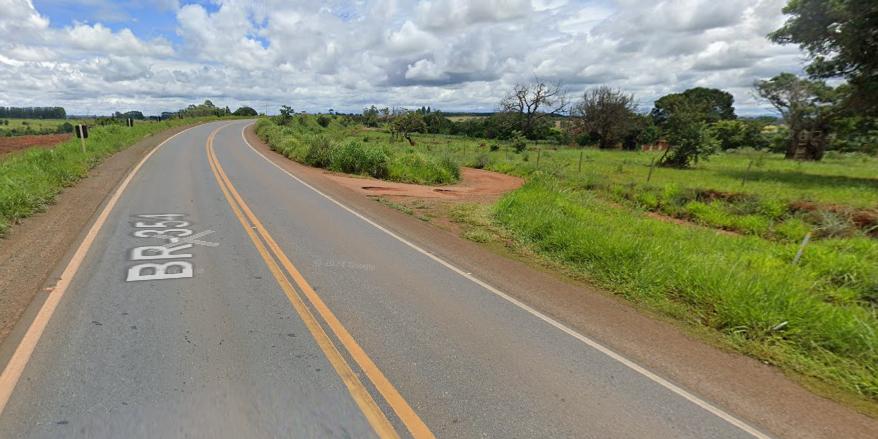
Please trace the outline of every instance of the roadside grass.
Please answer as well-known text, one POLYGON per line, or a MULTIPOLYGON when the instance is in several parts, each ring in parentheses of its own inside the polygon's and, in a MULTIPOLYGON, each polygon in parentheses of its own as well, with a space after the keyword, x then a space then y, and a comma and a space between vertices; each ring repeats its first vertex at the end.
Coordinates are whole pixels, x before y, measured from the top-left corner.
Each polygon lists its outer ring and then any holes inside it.
POLYGON ((779 155, 746 149, 721 153, 686 170, 651 167, 661 152, 636 152, 570 148, 535 142, 519 154, 505 141, 442 135, 415 135, 416 146, 392 140, 389 132, 357 126, 329 126, 336 143, 352 140, 381 147, 389 157, 413 153, 435 161, 443 160, 523 177, 529 182, 491 207, 468 202, 451 208, 447 214, 464 238, 493 247, 500 246, 523 258, 599 285, 612 292, 686 324, 720 343, 804 377, 811 388, 878 415, 878 257, 878 158, 862 155, 829 153, 821 163, 789 161, 779 155), (798 264, 792 262, 806 234, 812 238, 798 264))
POLYGON ((717 331, 729 344, 760 359, 840 387, 873 401, 878 399, 878 332, 874 294, 878 286, 878 243, 866 237, 852 241, 832 240, 814 243, 800 265, 790 264, 797 250, 796 244, 778 243, 751 236, 732 236, 701 228, 682 226, 645 217, 636 211, 614 205, 587 191, 574 189, 553 177, 537 176, 519 190, 509 194, 496 204, 495 220, 520 242, 609 290, 688 323, 717 331))
POLYGON ((326 127, 319 126, 313 116, 296 116, 286 125, 279 125, 268 119, 260 119, 256 126, 257 135, 274 150, 295 161, 312 166, 346 173, 368 175, 376 178, 408 183, 425 184, 450 184, 459 181, 460 175, 459 164, 449 157, 440 157, 420 152, 414 148, 402 148, 390 145, 391 142, 370 142, 368 136, 356 136, 355 131, 341 125, 337 118, 332 119, 326 127))
POLYGON ((137 124, 132 128, 116 125, 95 127, 90 130, 86 152, 82 152, 79 139, 73 138, 51 149, 35 148, 8 154, 0 158, 0 235, 4 234, 11 225, 24 218, 45 209, 62 189, 70 186, 87 175, 88 171, 110 155, 125 148, 150 135, 166 129, 207 119, 177 119, 167 121, 137 124))

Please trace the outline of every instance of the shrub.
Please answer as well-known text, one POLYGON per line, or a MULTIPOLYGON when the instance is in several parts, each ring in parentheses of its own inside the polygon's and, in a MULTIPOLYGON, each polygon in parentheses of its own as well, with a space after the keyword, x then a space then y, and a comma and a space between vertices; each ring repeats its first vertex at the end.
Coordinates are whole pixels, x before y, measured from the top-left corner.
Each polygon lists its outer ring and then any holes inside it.
POLYGON ((408 152, 393 156, 390 160, 388 172, 388 177, 390 180, 420 184, 447 184, 455 182, 459 179, 459 169, 458 165, 448 158, 437 161, 416 152, 408 152))
POLYGON ((380 148, 371 146, 365 147, 355 141, 349 141, 339 146, 335 147, 331 154, 331 162, 329 169, 342 172, 356 174, 366 174, 376 178, 386 178, 388 169, 388 155, 380 148))
POLYGON ((516 131, 513 135, 511 142, 514 149, 516 153, 520 153, 524 151, 527 145, 526 140, 527 140, 520 132, 516 131))
POLYGON ((492 161, 491 157, 488 154, 482 153, 476 157, 474 163, 473 161, 472 167, 479 169, 483 169, 490 165, 492 161))
POLYGON ((322 114, 317 117, 316 121, 320 126, 324 128, 328 127, 331 121, 331 118, 325 115, 322 114))
POLYGON ((323 168, 328 168, 332 162, 332 155, 334 146, 330 140, 326 137, 321 135, 313 135, 308 140, 308 150, 304 161, 307 165, 323 168))

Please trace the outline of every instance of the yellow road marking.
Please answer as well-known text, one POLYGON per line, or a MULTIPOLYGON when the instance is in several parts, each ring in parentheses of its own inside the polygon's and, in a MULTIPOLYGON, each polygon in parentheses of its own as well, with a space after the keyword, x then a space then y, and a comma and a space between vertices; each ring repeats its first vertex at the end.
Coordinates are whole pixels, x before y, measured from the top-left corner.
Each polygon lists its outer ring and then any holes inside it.
POLYGON ((40 308, 12 355, 6 366, 0 375, 0 414, 2 414, 35 348, 58 305, 105 222, 124 191, 135 175, 147 160, 165 144, 177 136, 196 127, 190 127, 175 134, 161 142, 142 158, 121 183, 108 201, 67 264, 54 288, 40 308))
POLYGON ((385 400, 391 407, 415 439, 435 437, 426 425, 412 408, 350 334, 292 263, 255 215, 244 202, 217 162, 218 167, 230 190, 253 225, 261 235, 275 255, 320 315, 354 360, 364 372, 385 400))
POLYGON ((206 145, 209 164, 220 187, 234 213, 251 239, 273 275, 321 349, 348 389, 355 402, 380 438, 398 438, 399 436, 385 415, 375 402, 371 395, 348 364, 291 284, 241 211, 252 213, 231 184, 214 154, 213 141, 215 134, 224 126, 216 129, 209 135, 206 145))

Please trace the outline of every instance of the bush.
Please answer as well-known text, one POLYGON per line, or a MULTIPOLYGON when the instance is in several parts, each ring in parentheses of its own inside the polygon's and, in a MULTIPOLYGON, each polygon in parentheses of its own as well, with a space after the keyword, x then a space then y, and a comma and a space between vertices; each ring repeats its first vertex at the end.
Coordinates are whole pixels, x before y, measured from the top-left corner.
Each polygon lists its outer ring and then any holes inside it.
POLYGON ((476 157, 474 163, 473 161, 472 167, 478 169, 483 169, 489 166, 492 162, 491 158, 488 154, 482 153, 476 157))
POLYGON ((57 133, 72 133, 74 129, 74 126, 69 122, 63 122, 65 123, 59 125, 57 129, 57 133))
POLYGON ((325 115, 322 114, 317 117, 316 121, 320 126, 324 128, 328 127, 331 122, 331 118, 325 115))
POLYGON ((513 135, 511 142, 514 149, 516 153, 520 153, 524 151, 527 146, 526 139, 520 132, 516 131, 513 135))
POLYGON ((333 145, 327 137, 320 135, 313 135, 308 140, 308 150, 304 162, 311 166, 322 168, 328 168, 332 162, 333 145))
POLYGON ((388 177, 390 180, 420 184, 447 184, 456 182, 459 178, 459 166, 448 157, 438 161, 416 152, 408 152, 391 157, 389 167, 388 177))
POLYGON ((380 148, 372 146, 365 147, 355 141, 349 141, 337 147, 331 152, 331 164, 328 168, 335 171, 356 174, 366 174, 376 178, 386 178, 388 171, 388 157, 384 150, 380 148))

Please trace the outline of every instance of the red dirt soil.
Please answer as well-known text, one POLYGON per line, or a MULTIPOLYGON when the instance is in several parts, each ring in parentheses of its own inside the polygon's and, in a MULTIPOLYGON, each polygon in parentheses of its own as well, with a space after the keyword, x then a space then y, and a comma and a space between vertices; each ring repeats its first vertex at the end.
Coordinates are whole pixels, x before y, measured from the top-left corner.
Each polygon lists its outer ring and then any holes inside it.
POLYGON ((343 174, 325 172, 326 176, 337 183, 367 196, 376 196, 405 197, 465 201, 488 201, 498 198, 503 194, 521 186, 525 182, 521 178, 473 168, 461 168, 461 182, 455 185, 445 186, 430 186, 392 182, 362 177, 354 177, 343 174))
POLYGON ((0 156, 13 152, 34 147, 46 148, 54 146, 69 139, 72 134, 51 134, 49 135, 33 135, 6 137, 0 137, 0 156))

